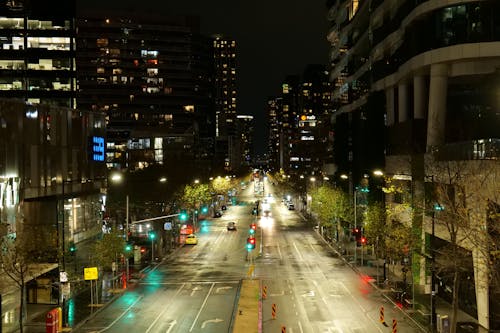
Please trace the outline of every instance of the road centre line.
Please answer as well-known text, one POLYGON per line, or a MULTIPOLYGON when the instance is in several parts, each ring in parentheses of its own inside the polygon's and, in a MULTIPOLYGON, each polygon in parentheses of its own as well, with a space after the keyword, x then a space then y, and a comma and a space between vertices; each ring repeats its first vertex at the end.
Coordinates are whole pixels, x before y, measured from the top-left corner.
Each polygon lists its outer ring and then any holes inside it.
MULTIPOLYGON (((174 302, 170 302, 167 307, 164 307, 162 311, 158 314, 154 321, 153 321, 145 332, 146 333, 148 333, 153 327, 156 323, 164 314, 170 307, 173 303, 174 302)), ((182 284, 178 289, 174 296, 170 299, 175 299, 179 294, 183 288, 184 288, 185 284, 182 284)))
POLYGON ((191 328, 190 328, 189 332, 192 332, 195 325, 201 313, 201 312, 206 304, 207 301, 209 296, 210 296, 211 292, 215 285, 215 283, 213 283, 204 300, 194 320, 193 321, 191 328))

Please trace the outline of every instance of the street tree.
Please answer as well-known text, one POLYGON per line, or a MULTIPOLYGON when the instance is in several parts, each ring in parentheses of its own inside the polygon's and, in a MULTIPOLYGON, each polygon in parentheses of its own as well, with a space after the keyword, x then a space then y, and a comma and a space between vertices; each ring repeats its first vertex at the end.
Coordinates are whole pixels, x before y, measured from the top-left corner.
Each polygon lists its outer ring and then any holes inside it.
POLYGON ((314 214, 316 214, 320 222, 320 226, 335 232, 334 237, 338 240, 343 226, 343 222, 348 221, 352 214, 352 210, 348 196, 344 192, 337 188, 327 185, 323 185, 315 188, 314 187, 310 193, 311 197, 311 209, 314 214))
POLYGON ((47 228, 33 226, 26 223, 16 223, 16 233, 7 234, 6 230, 1 230, 0 247, 2 254, 0 257, 0 263, 3 271, 15 284, 19 291, 19 311, 18 315, 19 331, 23 333, 23 324, 26 317, 26 283, 37 276, 37 268, 36 264, 43 263, 53 262, 57 260, 57 251, 53 251, 55 241, 53 238, 53 233, 48 232, 47 228))
POLYGON ((217 177, 212 181, 211 186, 215 194, 222 195, 227 195, 229 190, 233 189, 234 188, 234 184, 231 179, 232 178, 224 177, 217 177))
POLYGON ((102 238, 95 243, 94 248, 94 258, 98 266, 105 270, 111 270, 113 262, 117 262, 117 261, 122 255, 126 255, 125 251, 126 242, 122 234, 115 231, 113 231, 110 233, 103 234, 102 238))
POLYGON ((211 201, 212 197, 209 187, 207 184, 198 183, 193 185, 185 185, 180 201, 181 201, 183 207, 188 209, 195 210, 199 208, 201 204, 206 203, 211 201))

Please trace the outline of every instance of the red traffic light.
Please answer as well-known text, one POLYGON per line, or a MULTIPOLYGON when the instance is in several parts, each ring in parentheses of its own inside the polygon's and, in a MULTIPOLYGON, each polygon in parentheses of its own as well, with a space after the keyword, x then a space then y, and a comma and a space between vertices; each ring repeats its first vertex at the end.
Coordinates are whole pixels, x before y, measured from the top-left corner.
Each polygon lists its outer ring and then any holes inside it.
POLYGON ((146 252, 146 248, 145 247, 141 247, 140 251, 141 253, 145 253, 146 252))
POLYGON ((256 230, 256 225, 257 224, 253 223, 251 225, 250 223, 250 228, 254 230, 256 230))
POLYGON ((256 242, 255 238, 253 237, 248 237, 247 240, 247 249, 250 250, 255 248, 256 242))
POLYGON ((360 243, 364 245, 365 243, 366 245, 366 239, 364 236, 360 238, 362 239, 360 241, 362 242, 360 243))

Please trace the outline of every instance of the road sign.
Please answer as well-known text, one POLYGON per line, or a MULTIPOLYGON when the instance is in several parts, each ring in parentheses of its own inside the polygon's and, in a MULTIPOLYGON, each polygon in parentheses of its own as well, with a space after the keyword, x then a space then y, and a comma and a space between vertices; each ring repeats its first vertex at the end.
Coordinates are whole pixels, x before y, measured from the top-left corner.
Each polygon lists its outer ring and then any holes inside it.
POLYGON ((89 268, 84 268, 84 280, 97 280, 98 278, 98 271, 97 267, 87 267, 89 268))
POLYGON ((172 230, 172 223, 170 222, 165 222, 164 225, 164 230, 172 230))
POLYGON ((67 272, 63 271, 60 271, 60 282, 64 283, 67 282, 68 282, 68 277, 67 272))

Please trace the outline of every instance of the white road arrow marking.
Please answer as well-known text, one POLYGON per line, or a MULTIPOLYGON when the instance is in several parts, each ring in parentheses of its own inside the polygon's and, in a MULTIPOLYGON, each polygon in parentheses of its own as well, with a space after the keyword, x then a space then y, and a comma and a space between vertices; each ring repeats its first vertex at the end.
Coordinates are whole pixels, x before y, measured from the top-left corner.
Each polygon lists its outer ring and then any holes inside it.
POLYGON ((193 288, 191 293, 190 296, 193 296, 194 295, 196 291, 201 290, 203 289, 197 286, 193 288))
POLYGON ((201 326, 202 329, 205 328, 206 324, 209 323, 216 323, 223 322, 224 320, 217 318, 216 319, 212 319, 204 321, 201 326))

